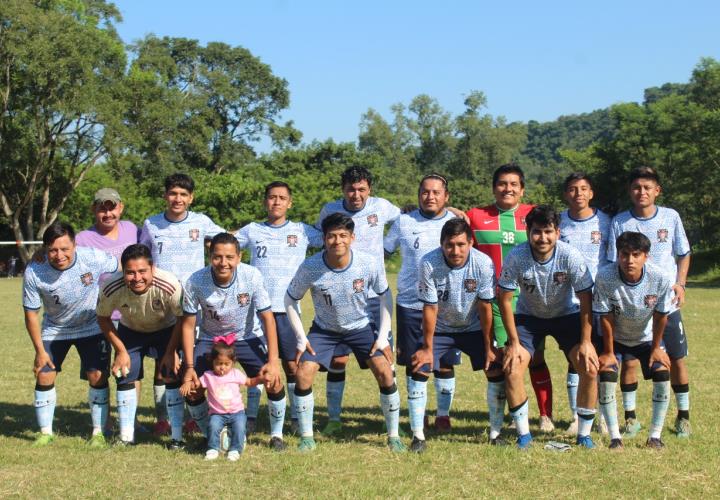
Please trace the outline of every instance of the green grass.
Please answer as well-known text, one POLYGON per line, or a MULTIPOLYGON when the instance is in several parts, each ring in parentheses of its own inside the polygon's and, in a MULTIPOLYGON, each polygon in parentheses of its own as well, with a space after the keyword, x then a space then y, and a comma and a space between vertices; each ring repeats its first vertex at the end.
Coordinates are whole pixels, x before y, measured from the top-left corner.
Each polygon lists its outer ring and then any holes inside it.
MULTIPOLYGON (((41 450, 30 447, 36 427, 32 404, 34 380, 31 371, 33 351, 23 326, 20 302, 20 279, 0 281, 0 328, 3 338, 3 361, 0 373, 0 497, 196 497, 200 496, 309 497, 585 497, 695 497, 720 495, 716 472, 720 469, 720 420, 717 413, 720 404, 715 377, 720 348, 717 338, 719 289, 697 286, 690 289, 684 315, 692 354, 689 360, 694 435, 689 441, 678 440, 668 431, 663 434, 668 448, 660 453, 644 449, 645 430, 619 454, 606 450, 607 439, 596 436, 600 448, 590 452, 578 450, 563 454, 547 452, 541 446, 548 439, 538 436, 534 447, 528 454, 486 445, 487 413, 484 376, 472 372, 467 361, 458 370, 457 396, 452 409, 454 433, 440 437, 428 433, 428 452, 423 455, 394 455, 386 450, 382 416, 378 407, 378 392, 370 374, 353 367, 348 374, 344 416, 347 432, 342 440, 318 440, 317 452, 307 455, 293 450, 277 455, 265 448, 266 434, 253 437, 240 462, 234 464, 222 459, 206 464, 200 452, 171 453, 162 448, 163 440, 139 437, 140 444, 132 449, 89 450, 84 443, 90 428, 86 398, 87 386, 78 379, 79 363, 73 350, 57 382, 59 403, 54 427, 60 436, 52 446, 41 450)), ((554 343, 549 340, 547 358, 553 374, 556 418, 563 429, 567 424, 568 411, 564 385, 566 365, 554 343)), ((641 383, 638 395, 638 413, 642 423, 649 423, 651 383, 641 383)), ((324 376, 316 381, 316 427, 325 424, 324 376)), ((141 423, 152 424, 151 392, 147 383, 139 412, 141 423)), ((537 433, 537 407, 531 397, 531 425, 537 433)), ((434 392, 430 383, 429 414, 434 412, 434 392)), ((306 322, 310 317, 311 305, 303 304, 306 322)), ((674 402, 670 405, 668 426, 674 418, 674 402)), ((298 438, 288 437, 293 448, 298 438)), ((404 382, 399 383, 405 400, 404 382)), ((554 439, 567 440, 559 433, 554 439)), ((265 419, 259 425, 268 428, 265 419)))

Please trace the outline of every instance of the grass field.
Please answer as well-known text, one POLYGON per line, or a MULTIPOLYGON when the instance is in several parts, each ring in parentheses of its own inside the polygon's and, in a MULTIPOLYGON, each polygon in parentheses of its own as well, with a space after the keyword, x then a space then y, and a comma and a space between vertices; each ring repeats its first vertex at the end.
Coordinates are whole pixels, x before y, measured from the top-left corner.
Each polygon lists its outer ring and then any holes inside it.
MULTIPOLYGON (((301 454, 293 449, 298 439, 287 437, 292 450, 278 455, 265 448, 266 434, 253 435, 240 462, 204 462, 202 451, 174 453, 166 451, 161 440, 140 436, 138 447, 89 450, 84 443, 90 428, 85 385, 78 378, 79 362, 73 350, 57 380, 58 404, 54 429, 60 436, 52 446, 40 450, 30 447, 36 428, 32 404, 34 380, 31 371, 33 351, 23 325, 19 278, 0 281, 0 327, 3 343, 3 361, 0 366, 0 497, 111 497, 115 498, 252 496, 257 497, 529 497, 542 498, 575 497, 634 497, 639 498, 720 496, 717 474, 720 469, 720 391, 714 390, 720 347, 718 336, 720 288, 696 286, 689 288, 684 317, 690 345, 691 409, 694 433, 690 440, 678 440, 669 431, 676 410, 673 400, 668 415, 665 451, 655 452, 644 448, 645 430, 620 453, 606 450, 607 438, 595 436, 600 445, 595 451, 574 450, 563 454, 545 451, 542 444, 550 438, 537 434, 537 407, 531 397, 531 426, 537 442, 529 453, 521 453, 512 448, 498 449, 487 445, 487 412, 484 376, 472 372, 467 361, 458 370, 457 392, 452 412, 454 431, 451 435, 436 436, 428 432, 428 453, 395 455, 385 449, 384 424, 378 406, 378 392, 370 374, 353 367, 348 374, 345 397, 345 437, 340 440, 318 440, 318 450, 312 454, 301 454)), ((565 392, 565 362, 553 341, 549 340, 547 358, 554 378, 556 419, 564 430, 569 414, 565 392)), ((638 415, 643 424, 649 423, 651 383, 641 383, 638 395, 638 415)), ((324 376, 316 383, 316 427, 325 424, 324 376)), ((139 420, 148 426, 152 424, 151 391, 147 383, 139 411, 139 420)), ((405 389, 402 382, 403 424, 407 427, 405 389)), ((433 415, 434 393, 430 382, 429 413, 433 415)), ((306 322, 310 317, 311 304, 303 304, 306 322)), ((552 439, 569 440, 559 432, 552 439)), ((264 418, 259 427, 268 429, 264 418)))

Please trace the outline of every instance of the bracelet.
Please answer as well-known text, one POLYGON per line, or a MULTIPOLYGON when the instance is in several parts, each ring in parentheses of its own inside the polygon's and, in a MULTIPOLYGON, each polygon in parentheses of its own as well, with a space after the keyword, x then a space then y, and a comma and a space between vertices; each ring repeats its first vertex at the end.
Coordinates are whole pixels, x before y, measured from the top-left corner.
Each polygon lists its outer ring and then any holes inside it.
POLYGON ((187 369, 189 368, 194 369, 194 365, 190 364, 186 365, 185 366, 186 370, 187 369))

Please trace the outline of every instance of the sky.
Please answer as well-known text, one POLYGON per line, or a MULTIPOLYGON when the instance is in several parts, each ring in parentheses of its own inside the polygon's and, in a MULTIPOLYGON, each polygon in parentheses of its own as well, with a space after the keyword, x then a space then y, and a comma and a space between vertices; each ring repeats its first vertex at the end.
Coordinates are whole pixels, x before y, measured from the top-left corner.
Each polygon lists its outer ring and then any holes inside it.
POLYGON ((669 82, 686 82, 702 56, 720 59, 719 1, 695 1, 635 0, 595 2, 511 1, 506 2, 398 0, 328 1, 252 0, 115 0, 124 20, 117 28, 126 44, 150 34, 197 39, 204 43, 216 41, 247 48, 289 83, 291 106, 282 113, 282 120, 293 120, 306 142, 331 138, 339 142, 357 140, 361 117, 370 107, 389 118, 391 104, 408 103, 420 93, 435 97, 443 107, 454 114, 462 112, 464 96, 473 90, 483 91, 488 99, 487 113, 514 121, 551 121, 562 115, 588 112, 621 102, 642 101, 643 89, 669 82))

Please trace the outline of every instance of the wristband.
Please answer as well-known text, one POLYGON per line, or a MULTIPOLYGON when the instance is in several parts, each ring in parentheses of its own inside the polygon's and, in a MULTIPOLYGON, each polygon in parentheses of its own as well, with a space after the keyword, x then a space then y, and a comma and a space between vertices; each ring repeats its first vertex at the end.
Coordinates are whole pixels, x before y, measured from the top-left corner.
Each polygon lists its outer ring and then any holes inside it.
POLYGON ((185 365, 185 368, 188 369, 194 369, 194 365, 190 364, 189 365, 185 365))

